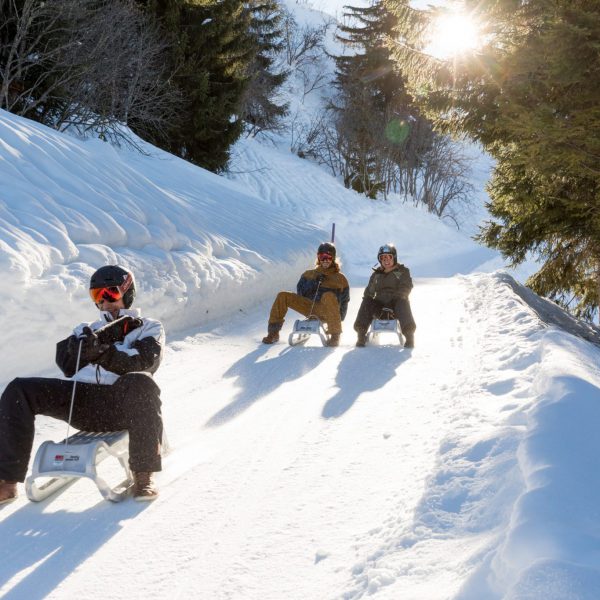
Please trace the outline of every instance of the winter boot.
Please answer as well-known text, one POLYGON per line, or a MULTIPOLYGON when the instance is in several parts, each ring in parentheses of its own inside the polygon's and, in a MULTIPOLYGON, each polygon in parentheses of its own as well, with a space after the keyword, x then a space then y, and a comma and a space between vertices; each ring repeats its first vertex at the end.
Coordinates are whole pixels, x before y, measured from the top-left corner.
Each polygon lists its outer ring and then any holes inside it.
POLYGON ((279 341, 279 332, 282 326, 282 323, 268 323, 268 334, 261 341, 266 344, 271 344, 275 343, 279 341))
POLYGON ((333 333, 329 335, 329 338, 327 344, 328 347, 335 347, 339 346, 340 337, 340 333, 333 333))
POLYGON ((414 332, 410 332, 405 334, 405 339, 404 348, 410 349, 414 348, 414 332))
POLYGON ((10 502, 16 499, 18 495, 17 488, 17 482, 13 481, 0 480, 0 505, 6 503, 10 502))
POLYGON ((364 347, 366 346, 367 338, 367 332, 363 330, 359 330, 358 332, 357 330, 357 336, 356 347, 364 347))
POLYGON ((133 496, 136 501, 150 501, 156 499, 159 493, 153 479, 153 474, 150 472, 134 472, 133 475, 134 482, 133 489, 133 496))

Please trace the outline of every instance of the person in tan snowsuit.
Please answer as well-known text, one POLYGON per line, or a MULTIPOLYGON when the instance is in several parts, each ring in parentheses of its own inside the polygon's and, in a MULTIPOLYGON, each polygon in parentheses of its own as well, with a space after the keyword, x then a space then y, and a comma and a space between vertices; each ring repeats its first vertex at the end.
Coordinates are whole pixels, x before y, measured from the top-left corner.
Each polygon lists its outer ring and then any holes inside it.
POLYGON ((307 317, 314 316, 318 318, 326 324, 328 337, 328 346, 338 346, 342 328, 342 322, 346 316, 349 299, 349 285, 347 279, 342 273, 336 257, 336 249, 333 243, 325 242, 318 247, 316 264, 315 268, 305 271, 300 278, 297 285, 297 293, 284 291, 279 292, 271 308, 268 325, 268 334, 261 340, 266 344, 271 344, 279 341, 279 334, 288 309, 292 309, 307 317))

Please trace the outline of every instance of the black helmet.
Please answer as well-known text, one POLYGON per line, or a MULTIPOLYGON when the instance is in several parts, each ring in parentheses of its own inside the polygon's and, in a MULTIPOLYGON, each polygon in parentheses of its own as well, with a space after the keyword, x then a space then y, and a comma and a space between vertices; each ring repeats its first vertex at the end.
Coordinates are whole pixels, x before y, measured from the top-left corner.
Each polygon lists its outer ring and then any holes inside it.
POLYGON ((377 257, 379 262, 381 262, 381 255, 386 254, 391 254, 394 260, 394 264, 397 264, 397 254, 396 247, 392 243, 388 243, 383 245, 379 248, 377 257))
POLYGON ((320 244, 317 250, 317 255, 322 254, 322 253, 329 254, 332 256, 332 260, 335 260, 336 256, 336 249, 334 244, 329 242, 325 242, 321 244, 320 244))
POLYGON ((100 268, 91 276, 89 290, 94 289, 116 287, 122 295, 123 301, 125 308, 130 308, 134 300, 136 294, 134 278, 131 272, 117 265, 108 265, 100 268))

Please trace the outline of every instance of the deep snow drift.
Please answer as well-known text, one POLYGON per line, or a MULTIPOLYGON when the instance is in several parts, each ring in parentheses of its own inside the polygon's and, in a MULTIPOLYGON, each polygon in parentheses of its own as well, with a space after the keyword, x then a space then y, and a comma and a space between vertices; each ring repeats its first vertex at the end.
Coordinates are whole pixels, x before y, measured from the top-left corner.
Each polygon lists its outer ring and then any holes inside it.
MULTIPOLYGON (((105 503, 91 483, 82 481, 47 502, 31 504, 24 497, 0 510, 0 597, 14 599, 88 597, 91 593, 108 598, 201 598, 254 600, 359 598, 416 599, 595 599, 600 596, 600 513, 598 509, 600 443, 594 432, 600 416, 599 349, 588 341, 599 334, 521 288, 506 273, 473 273, 499 259, 417 208, 367 202, 306 161, 250 141, 238 146, 236 182, 225 180, 147 146, 148 157, 93 141, 81 142, 0 111, 0 239, 5 297, 0 314, 5 340, 0 380, 3 385, 14 375, 58 375, 52 364, 55 342, 69 334, 72 324, 95 316, 85 285, 96 265, 121 261, 136 271, 141 309, 165 321, 169 343, 157 380, 163 391, 165 424, 172 450, 159 477, 161 497, 149 506, 105 503), (336 223, 338 248, 352 285, 352 300, 339 349, 260 345, 274 292, 294 285, 300 271, 311 264, 316 244, 328 237, 332 221, 336 223), (411 269, 416 283, 411 299, 418 326, 416 349, 410 353, 392 345, 355 349, 352 325, 378 244, 394 240, 402 259, 411 269)), ((65 425, 40 418, 35 443, 64 436, 65 425)), ((296 315, 290 314, 283 331, 288 332, 296 315)))

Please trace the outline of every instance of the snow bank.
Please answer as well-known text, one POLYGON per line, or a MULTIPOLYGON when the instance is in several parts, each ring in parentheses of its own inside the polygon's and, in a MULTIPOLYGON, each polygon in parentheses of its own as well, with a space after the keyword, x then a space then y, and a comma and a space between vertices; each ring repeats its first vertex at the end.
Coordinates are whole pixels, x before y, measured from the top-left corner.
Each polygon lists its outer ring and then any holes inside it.
POLYGON ((297 275, 312 259, 313 247, 328 235, 310 222, 295 222, 289 215, 236 184, 144 144, 145 155, 126 149, 119 150, 99 140, 80 141, 0 110, 0 272, 4 286, 4 300, 0 309, 0 323, 6 347, 12 348, 0 365, 0 381, 50 368, 54 358, 53 342, 68 335, 74 323, 94 317, 87 291, 88 279, 96 267, 116 262, 133 269, 137 281, 138 305, 163 321, 169 334, 239 311, 283 287, 295 286, 297 275))
POLYGON ((54 372, 54 342, 68 335, 75 322, 92 319, 95 310, 88 299, 87 286, 92 271, 105 264, 120 263, 135 271, 138 293, 137 306, 163 321, 170 339, 184 330, 218 319, 273 296, 278 289, 293 289, 299 274, 312 263, 315 247, 329 236, 335 221, 340 259, 354 286, 366 283, 380 244, 391 241, 398 245, 400 259, 410 267, 414 276, 447 275, 474 268, 494 255, 424 211, 395 202, 374 203, 347 189, 317 166, 286 152, 245 139, 238 144, 230 180, 213 174, 137 140, 145 155, 128 148, 117 149, 99 140, 82 141, 0 110, 0 274, 5 285, 0 321, 10 353, 0 365, 0 384, 15 376, 54 372))

